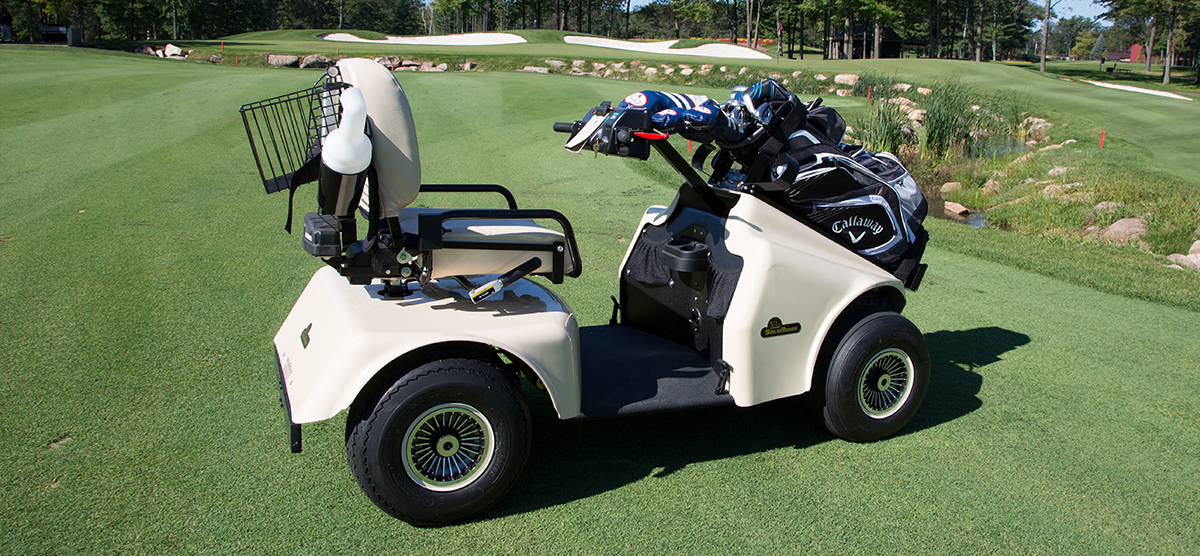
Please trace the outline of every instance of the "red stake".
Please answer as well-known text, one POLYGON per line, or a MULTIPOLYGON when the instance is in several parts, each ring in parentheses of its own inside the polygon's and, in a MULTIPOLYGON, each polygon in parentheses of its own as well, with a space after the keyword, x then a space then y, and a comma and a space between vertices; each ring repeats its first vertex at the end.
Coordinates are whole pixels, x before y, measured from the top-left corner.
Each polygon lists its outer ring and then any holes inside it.
POLYGON ((223 41, 221 41, 221 49, 222 53, 224 49, 223 46, 223 41))
POLYGON ((1103 148, 1104 144, 1105 135, 1105 131, 1103 130, 1101 131, 1100 142, 1100 148, 1103 148))
POLYGON ((238 57, 235 57, 235 65, 238 65, 239 61, 238 57))
POLYGON ((868 100, 871 101, 871 104, 873 107, 874 103, 872 96, 872 91, 873 87, 868 86, 868 100))
POLYGON ((689 140, 688 143, 688 151, 691 152, 692 150, 692 140, 689 140))

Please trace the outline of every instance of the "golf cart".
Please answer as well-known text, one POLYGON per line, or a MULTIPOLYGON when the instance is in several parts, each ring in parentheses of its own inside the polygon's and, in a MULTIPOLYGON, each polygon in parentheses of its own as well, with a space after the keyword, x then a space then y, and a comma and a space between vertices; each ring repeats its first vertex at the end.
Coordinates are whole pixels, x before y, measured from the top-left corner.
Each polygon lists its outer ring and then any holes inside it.
MULTIPOLYGON (((346 448, 350 468, 363 491, 381 510, 416 525, 445 525, 478 515, 498 500, 519 474, 529 453, 532 423, 520 382, 522 377, 547 392, 559 419, 589 419, 727 405, 749 406, 804 393, 829 432, 853 442, 871 442, 895 434, 916 414, 929 382, 929 356, 921 332, 902 316, 906 288, 916 289, 922 272, 919 250, 883 263, 871 258, 899 244, 895 238, 853 250, 868 235, 887 235, 860 202, 817 203, 806 217, 788 185, 807 176, 831 180, 783 151, 789 140, 778 125, 835 121, 815 103, 800 103, 787 93, 735 90, 740 121, 724 119, 720 137, 697 152, 719 153, 708 181, 656 129, 658 112, 632 102, 596 107, 579 122, 554 124, 555 130, 569 133, 568 150, 647 159, 654 148, 685 180, 669 205, 647 208, 620 267, 610 324, 580 327, 568 304, 545 285, 581 275, 581 256, 569 220, 557 211, 520 209, 510 191, 497 185, 421 185, 416 134, 406 96, 391 72, 371 60, 343 59, 311 89, 242 106, 243 118, 266 191, 294 191, 303 183, 317 181, 319 211, 303 217, 303 247, 327 263, 312 277, 274 339, 292 452, 301 451, 301 424, 329 419, 348 409, 346 448), (432 190, 503 196, 508 209, 410 208, 418 194, 432 190), (830 226, 817 225, 831 212, 844 216, 830 226)), ((889 230, 924 245, 893 211, 889 230)), ((854 159, 846 155, 841 172, 861 180, 854 159)), ((837 155, 831 150, 816 157, 828 165, 837 155)))

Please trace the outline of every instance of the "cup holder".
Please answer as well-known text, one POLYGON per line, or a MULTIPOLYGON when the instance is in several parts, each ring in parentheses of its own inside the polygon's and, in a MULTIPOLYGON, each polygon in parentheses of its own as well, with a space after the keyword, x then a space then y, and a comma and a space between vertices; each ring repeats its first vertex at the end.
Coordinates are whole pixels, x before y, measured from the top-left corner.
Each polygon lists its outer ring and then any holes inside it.
POLYGON ((703 242, 685 238, 673 238, 664 247, 660 257, 661 263, 668 268, 680 272, 695 272, 706 271, 708 267, 709 246, 703 242))

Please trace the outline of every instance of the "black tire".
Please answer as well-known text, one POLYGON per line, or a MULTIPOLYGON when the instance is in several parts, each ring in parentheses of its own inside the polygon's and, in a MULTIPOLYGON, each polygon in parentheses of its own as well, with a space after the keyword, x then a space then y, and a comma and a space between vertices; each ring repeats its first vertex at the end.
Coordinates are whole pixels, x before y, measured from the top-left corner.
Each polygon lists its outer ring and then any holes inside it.
POLYGON ((520 474, 528 454, 531 440, 530 414, 520 389, 497 367, 479 359, 457 358, 437 360, 420 366, 405 374, 384 392, 371 411, 350 416, 358 422, 348 423, 347 456, 354 476, 367 497, 389 514, 417 526, 437 526, 463 521, 486 510, 498 500, 520 474))
POLYGON ((826 347, 836 346, 819 359, 818 369, 827 368, 827 374, 814 382, 814 402, 825 427, 834 435, 853 442, 870 442, 889 437, 902 429, 918 411, 930 382, 930 360, 926 343, 919 330, 909 321, 895 312, 876 310, 847 315, 850 319, 833 328, 835 333, 840 329, 847 330, 841 336, 832 336, 826 343, 826 347))

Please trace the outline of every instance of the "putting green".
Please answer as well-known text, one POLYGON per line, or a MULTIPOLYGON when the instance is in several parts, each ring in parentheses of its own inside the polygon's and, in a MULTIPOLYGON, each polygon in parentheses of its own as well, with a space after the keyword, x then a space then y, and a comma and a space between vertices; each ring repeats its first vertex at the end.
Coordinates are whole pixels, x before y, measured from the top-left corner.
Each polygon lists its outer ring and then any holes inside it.
MULTIPOLYGON (((788 400, 748 409, 731 408, 592 422, 558 422, 544 396, 531 389, 535 437, 532 457, 514 491, 478 521, 440 529, 416 529, 387 517, 362 496, 344 462, 342 421, 306 425, 304 454, 287 454, 270 339, 318 262, 281 230, 286 200, 262 193, 237 112, 238 105, 311 85, 316 72, 201 65, 76 50, 2 48, 0 52, 0 161, 5 169, 0 185, 0 353, 5 357, 0 406, 0 553, 174 554, 651 553, 911 553, 1196 553, 1200 502, 1200 390, 1194 377, 1200 314, 1118 297, 942 250, 935 226, 930 272, 905 311, 925 333, 933 359, 933 383, 922 411, 901 436, 864 446, 833 439, 788 400)), ((674 182, 646 163, 567 153, 550 123, 578 116, 601 100, 616 100, 641 84, 559 76, 490 73, 401 75, 415 111, 426 182, 498 182, 512 188, 522 206, 556 208, 570 217, 580 237, 586 274, 558 289, 590 325, 605 321, 617 263, 643 207, 670 201, 674 182)), ((314 206, 311 185, 297 195, 299 213, 314 206)))

